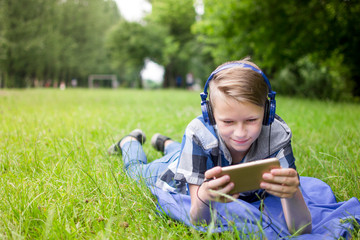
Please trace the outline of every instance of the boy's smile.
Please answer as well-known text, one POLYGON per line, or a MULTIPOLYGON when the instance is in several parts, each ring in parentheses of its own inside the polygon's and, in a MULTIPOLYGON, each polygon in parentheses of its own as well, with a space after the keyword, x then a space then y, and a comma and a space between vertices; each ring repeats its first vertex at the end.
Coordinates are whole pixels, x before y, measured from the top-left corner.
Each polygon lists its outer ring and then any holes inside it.
POLYGON ((253 142, 257 139, 261 132, 264 113, 264 108, 249 102, 239 102, 222 94, 217 94, 217 95, 213 102, 214 114, 219 133, 230 152, 233 159, 233 163, 239 163, 246 154, 253 142))

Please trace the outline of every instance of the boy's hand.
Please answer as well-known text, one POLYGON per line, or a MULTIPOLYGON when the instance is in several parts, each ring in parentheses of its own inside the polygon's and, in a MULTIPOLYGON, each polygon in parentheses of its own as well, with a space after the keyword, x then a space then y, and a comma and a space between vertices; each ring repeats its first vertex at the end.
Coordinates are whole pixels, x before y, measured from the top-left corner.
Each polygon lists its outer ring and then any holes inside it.
MULTIPOLYGON (((210 190, 214 190, 224 194, 228 194, 234 187, 234 183, 230 181, 230 177, 227 175, 223 175, 225 176, 218 177, 222 170, 221 167, 218 166, 213 168, 206 171, 205 174, 205 178, 208 180, 205 180, 201 186, 200 186, 198 194, 200 198, 204 201, 210 201, 227 202, 231 202, 231 200, 222 196, 219 194, 212 192, 208 191, 210 190)), ((231 196, 238 199, 239 195, 239 194, 235 194, 231 196)))
POLYGON ((264 173, 263 176, 263 182, 261 182, 260 187, 264 189, 269 193, 275 196, 283 198, 292 198, 298 189, 299 185, 299 182, 298 175, 295 169, 289 168, 279 168, 277 169, 272 169, 270 173, 264 173))

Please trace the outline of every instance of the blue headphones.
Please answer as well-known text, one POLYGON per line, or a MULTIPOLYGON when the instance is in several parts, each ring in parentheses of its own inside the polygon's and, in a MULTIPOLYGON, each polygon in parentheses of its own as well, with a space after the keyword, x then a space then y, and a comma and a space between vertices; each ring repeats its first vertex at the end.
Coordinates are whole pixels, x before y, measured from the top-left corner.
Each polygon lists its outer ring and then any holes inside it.
POLYGON ((235 63, 230 63, 223 66, 213 71, 209 77, 204 87, 204 92, 200 93, 201 101, 201 107, 204 121, 212 125, 216 124, 213 114, 211 106, 208 100, 206 100, 208 95, 207 91, 210 80, 212 80, 215 74, 219 73, 220 71, 234 67, 248 68, 262 75, 265 82, 268 86, 269 91, 268 95, 268 99, 265 104, 264 110, 264 114, 263 125, 269 126, 274 120, 275 116, 276 104, 275 98, 276 92, 272 91, 270 83, 268 79, 262 71, 248 64, 244 63, 239 63, 233 62, 235 63))

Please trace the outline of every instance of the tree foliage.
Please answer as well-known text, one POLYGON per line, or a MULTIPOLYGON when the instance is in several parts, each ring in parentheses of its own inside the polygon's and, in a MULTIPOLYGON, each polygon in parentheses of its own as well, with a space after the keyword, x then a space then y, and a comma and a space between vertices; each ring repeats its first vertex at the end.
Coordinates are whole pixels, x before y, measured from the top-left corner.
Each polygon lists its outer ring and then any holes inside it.
POLYGON ((299 87, 304 95, 308 95, 304 88, 311 90, 312 86, 326 84, 335 92, 330 94, 327 90, 322 92, 315 91, 315 95, 322 98, 335 96, 335 98, 347 97, 355 85, 355 93, 359 87, 359 57, 355 53, 359 51, 360 13, 360 3, 356 1, 342 1, 332 0, 326 1, 310 0, 306 1, 254 0, 232 0, 219 2, 214 0, 205 0, 205 14, 202 21, 198 22, 194 28, 197 33, 201 34, 200 40, 207 45, 207 51, 211 53, 216 63, 223 62, 232 59, 238 59, 249 55, 272 75, 277 76, 281 73, 283 77, 286 71, 295 78, 298 84, 293 81, 284 89, 285 93, 299 87), (320 71, 323 77, 316 78, 312 76, 320 71), (313 83, 309 84, 309 79, 304 78, 311 75, 313 83), (307 74, 301 73, 307 70, 307 74), (338 73, 346 73, 342 76, 338 73), (346 91, 345 95, 340 93, 346 91))
POLYGON ((176 0, 152 0, 152 12, 147 18, 148 23, 156 24, 167 30, 168 35, 162 57, 159 63, 165 66, 165 72, 164 87, 168 87, 174 85, 176 77, 183 76, 186 74, 189 69, 189 60, 193 57, 194 36, 191 31, 191 27, 195 22, 196 13, 193 4, 193 0, 184 0, 180 1, 176 0))
POLYGON ((110 30, 106 39, 106 48, 110 55, 113 68, 118 69, 128 86, 134 86, 135 83, 137 87, 142 87, 142 80, 141 82, 140 72, 143 68, 145 59, 149 58, 160 63, 162 57, 162 53, 166 46, 168 37, 166 31, 157 25, 153 24, 149 24, 145 26, 139 23, 122 20, 114 27, 110 30))
POLYGON ((193 0, 185 0, 181 1, 173 0, 151 0, 152 12, 140 22, 132 22, 122 21, 109 32, 107 40, 107 48, 111 56, 114 67, 121 69, 123 75, 129 83, 133 79, 137 79, 137 86, 141 85, 139 74, 143 66, 146 58, 165 66, 165 78, 163 84, 164 87, 175 86, 175 81, 176 77, 180 76, 184 77, 188 72, 193 70, 194 65, 200 66, 202 62, 197 60, 196 52, 199 48, 194 35, 190 30, 195 21, 195 10, 193 4, 193 0))
POLYGON ((53 1, 39 0, 16 1, 10 0, 1 0, 0 16, 1 20, 0 31, 0 72, 4 79, 3 85, 7 87, 17 87, 32 86, 38 81, 42 82, 55 83, 61 81, 68 81, 72 78, 77 78, 84 81, 89 74, 110 71, 108 62, 104 47, 104 34, 120 17, 115 2, 111 1, 95 0, 57 0, 53 1))
POLYGON ((256 0, 229 0, 225 1, 203 0, 206 12, 200 18, 196 15, 194 4, 202 0, 150 0, 153 11, 139 22, 128 22, 120 18, 114 0, 30 0, 24 1, 0 0, 0 77, 0 86, 12 87, 32 86, 37 80, 55 82, 77 78, 84 81, 89 73, 118 73, 127 86, 141 86, 140 72, 146 58, 165 66, 164 87, 175 86, 175 79, 190 72, 204 81, 213 67, 223 62, 249 56, 264 69, 267 74, 272 77, 273 87, 279 92, 291 95, 299 95, 327 99, 345 99, 360 95, 360 59, 358 55, 360 44, 360 2, 352 0, 308 0, 304 1, 256 0))

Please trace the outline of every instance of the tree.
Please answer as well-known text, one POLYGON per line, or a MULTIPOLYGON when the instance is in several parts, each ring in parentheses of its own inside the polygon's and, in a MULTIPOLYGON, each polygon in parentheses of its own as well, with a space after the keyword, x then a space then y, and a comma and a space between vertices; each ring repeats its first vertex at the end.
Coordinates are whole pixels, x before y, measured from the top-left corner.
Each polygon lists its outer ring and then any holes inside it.
POLYGON ((57 0, 53 1, 39 0, 18 1, 6 0, 1 0, 0 17, 1 21, 0 28, 0 71, 4 76, 6 87, 21 87, 34 85, 35 80, 56 82, 61 81, 69 81, 73 76, 84 82, 89 74, 109 71, 109 63, 104 50, 104 36, 106 31, 120 18, 115 2, 111 0, 57 0))
POLYGON ((84 81, 89 74, 96 74, 113 72, 110 68, 110 61, 106 55, 105 44, 105 36, 107 31, 120 19, 117 7, 114 1, 92 0, 73 0, 61 3, 61 17, 59 29, 62 40, 61 52, 60 59, 63 64, 61 75, 63 78, 70 79, 74 77, 84 81))
POLYGON ((149 58, 154 61, 160 61, 164 47, 168 38, 164 29, 154 24, 148 24, 145 26, 136 22, 129 22, 122 20, 113 28, 109 31, 106 42, 106 48, 110 55, 112 62, 112 66, 114 69, 118 69, 121 76, 127 83, 127 85, 132 85, 134 78, 137 87, 142 87, 142 83, 140 75, 140 72, 144 65, 145 58, 149 58))
MULTIPOLYGON (((34 65, 36 61, 32 61, 34 56, 36 58, 41 50, 43 39, 41 35, 40 23, 39 19, 44 18, 44 13, 41 8, 38 8, 40 0, 33 0, 27 1, 25 6, 21 2, 17 1, 3 0, 2 5, 1 17, 2 23, 2 38, 3 42, 1 51, 3 56, 1 63, 1 69, 4 73, 5 77, 5 85, 10 86, 26 86, 25 80, 28 73, 34 69, 34 65), (24 6, 29 10, 23 11, 24 6)), ((51 8, 52 4, 49 4, 49 8, 51 8)))
POLYGON ((191 69, 191 65, 195 63, 199 66, 199 62, 198 52, 199 48, 194 35, 191 31, 191 27, 195 20, 195 12, 192 0, 177 1, 175 0, 152 0, 152 12, 140 23, 128 22, 124 20, 117 25, 111 32, 108 37, 107 46, 108 51, 112 57, 113 66, 120 70, 129 83, 133 78, 137 78, 137 86, 141 85, 139 74, 144 64, 146 58, 150 59, 164 66, 165 68, 165 78, 162 86, 166 87, 175 86, 175 80, 177 76, 185 76, 187 72, 191 69))
POLYGON ((193 4, 193 0, 185 0, 181 1, 175 0, 152 0, 152 12, 145 20, 151 24, 158 25, 166 29, 168 36, 166 37, 162 56, 159 63, 165 66, 165 78, 163 84, 164 87, 174 86, 176 77, 181 75, 184 76, 187 72, 189 68, 189 63, 192 57, 195 36, 191 33, 191 27, 195 21, 195 10, 193 4))
POLYGON ((353 53, 358 52, 360 44, 357 36, 360 31, 360 3, 356 1, 319 1, 315 0, 303 1, 287 1, 271 0, 267 1, 255 0, 244 0, 240 1, 232 0, 221 2, 213 0, 205 0, 205 14, 202 21, 196 24, 195 29, 197 33, 202 34, 202 42, 206 44, 206 50, 211 53, 217 64, 231 59, 237 59, 250 55, 271 74, 275 75, 288 66, 295 67, 295 76, 301 77, 297 68, 304 65, 297 62, 306 60, 316 64, 317 68, 324 68, 328 84, 336 84, 340 82, 347 82, 346 86, 339 91, 351 89, 351 81, 355 80, 359 88, 359 71, 357 67, 360 58, 353 53), (352 74, 347 78, 342 77, 338 74, 334 74, 330 67, 335 67, 337 72, 349 72, 352 74), (337 59, 338 63, 334 63, 337 59))

